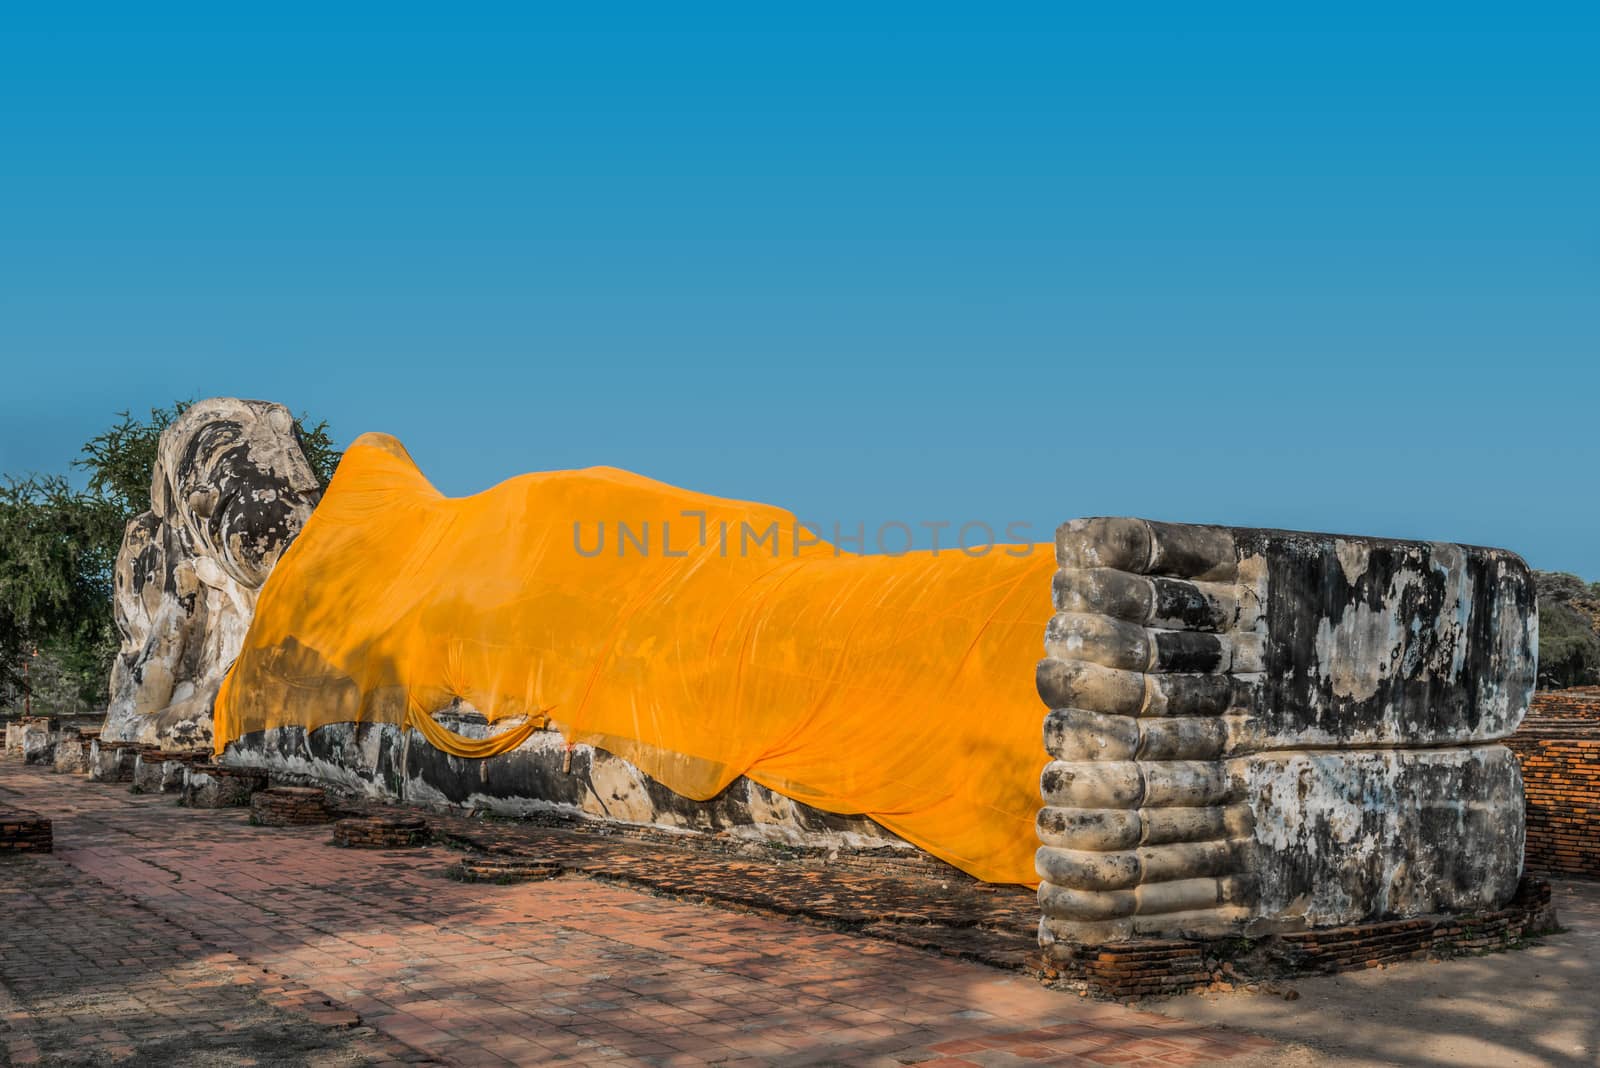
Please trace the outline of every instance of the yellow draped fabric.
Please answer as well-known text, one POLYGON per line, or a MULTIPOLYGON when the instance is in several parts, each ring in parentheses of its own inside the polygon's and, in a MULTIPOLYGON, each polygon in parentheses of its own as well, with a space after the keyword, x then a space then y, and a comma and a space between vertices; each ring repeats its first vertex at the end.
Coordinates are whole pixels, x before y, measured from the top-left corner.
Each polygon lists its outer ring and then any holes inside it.
POLYGON ((265 583, 247 639, 215 703, 216 747, 269 727, 382 721, 414 727, 438 749, 479 758, 516 746, 542 725, 620 755, 682 796, 709 800, 742 774, 796 800, 836 813, 859 813, 985 881, 1032 883, 1044 711, 1032 684, 1050 604, 1050 546, 997 546, 979 557, 951 548, 894 555, 845 553, 814 536, 783 509, 694 493, 610 468, 529 474, 466 498, 447 498, 432 488, 394 438, 369 433, 352 444, 321 504, 265 583), (431 718, 459 697, 497 723, 522 716, 518 726, 482 740, 465 739, 431 718))

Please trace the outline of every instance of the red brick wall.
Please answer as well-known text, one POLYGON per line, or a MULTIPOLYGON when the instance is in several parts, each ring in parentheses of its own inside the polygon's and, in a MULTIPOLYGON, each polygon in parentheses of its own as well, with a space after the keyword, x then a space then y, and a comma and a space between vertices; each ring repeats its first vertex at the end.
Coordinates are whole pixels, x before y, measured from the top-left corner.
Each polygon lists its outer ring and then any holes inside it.
POLYGON ((1537 693, 1522 728, 1506 742, 1520 760, 1525 789, 1527 822, 1526 869, 1533 872, 1600 878, 1600 688, 1592 687, 1537 693))

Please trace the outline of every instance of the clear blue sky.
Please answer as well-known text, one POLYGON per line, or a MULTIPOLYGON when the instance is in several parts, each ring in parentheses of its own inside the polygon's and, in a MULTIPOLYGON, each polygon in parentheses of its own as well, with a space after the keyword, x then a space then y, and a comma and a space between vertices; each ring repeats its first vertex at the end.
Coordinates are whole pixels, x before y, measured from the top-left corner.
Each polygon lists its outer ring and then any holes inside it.
POLYGON ((1023 8, 839 7, 565 5, 447 16, 397 3, 350 15, 198 7, 160 20, 143 9, 0 18, 0 471, 59 470, 116 411, 217 393, 272 398, 330 420, 344 440, 370 428, 399 435, 441 489, 465 494, 521 471, 610 463, 700 490, 782 504, 817 522, 1027 521, 1042 540, 1062 518, 1103 513, 1495 543, 1521 551, 1533 565, 1600 576, 1600 20, 1550 8, 1230 8, 1140 6, 1118 25, 1096 6, 1023 8))

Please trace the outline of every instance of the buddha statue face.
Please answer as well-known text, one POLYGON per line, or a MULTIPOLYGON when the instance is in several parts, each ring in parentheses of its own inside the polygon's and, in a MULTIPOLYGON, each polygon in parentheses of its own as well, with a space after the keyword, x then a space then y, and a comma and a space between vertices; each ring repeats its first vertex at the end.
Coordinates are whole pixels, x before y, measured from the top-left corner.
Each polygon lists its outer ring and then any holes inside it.
POLYGON ((176 529, 189 555, 213 561, 230 580, 246 588, 259 589, 279 557, 306 521, 320 496, 317 478, 305 456, 290 411, 277 404, 221 398, 197 402, 163 433, 152 486, 152 511, 176 529))

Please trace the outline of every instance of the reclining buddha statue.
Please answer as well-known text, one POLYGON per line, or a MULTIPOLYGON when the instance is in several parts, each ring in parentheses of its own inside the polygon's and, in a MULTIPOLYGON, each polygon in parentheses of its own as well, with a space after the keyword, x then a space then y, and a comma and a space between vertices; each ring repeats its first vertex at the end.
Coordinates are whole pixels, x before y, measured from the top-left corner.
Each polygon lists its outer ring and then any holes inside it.
POLYGON ((1046 760, 1032 675, 1049 610, 1053 557, 1047 547, 1013 546, 871 556, 845 552, 806 531, 781 509, 693 493, 608 468, 524 475, 472 497, 448 498, 433 490, 395 439, 369 433, 351 444, 326 496, 263 590, 246 644, 216 703, 216 746, 287 722, 310 729, 338 722, 387 722, 415 728, 436 747, 466 757, 486 757, 518 747, 536 728, 551 724, 567 739, 618 754, 679 795, 709 800, 741 775, 806 805, 837 813, 865 814, 901 837, 987 880, 1032 881, 1038 775, 1046 760), (513 730, 470 740, 437 723, 432 714, 460 700, 513 730))
POLYGON ((221 759, 311 773, 430 803, 572 802, 568 785, 536 754, 592 752, 587 785, 609 816, 655 823, 664 808, 723 813, 729 795, 835 819, 832 830, 913 845, 982 880, 1039 886, 1043 939, 1090 943, 1153 935, 1246 933, 1495 906, 1511 897, 1521 870, 1522 816, 1518 767, 1498 741, 1518 725, 1532 688, 1536 621, 1529 572, 1513 553, 1446 544, 1100 518, 1062 524, 1053 545, 972 543, 918 551, 865 553, 825 539, 781 508, 694 493, 609 467, 522 475, 473 496, 450 498, 433 489, 395 438, 367 433, 352 444, 325 495, 271 568, 205 726, 221 759), (642 807, 600 784, 602 755, 650 798, 642 807))

